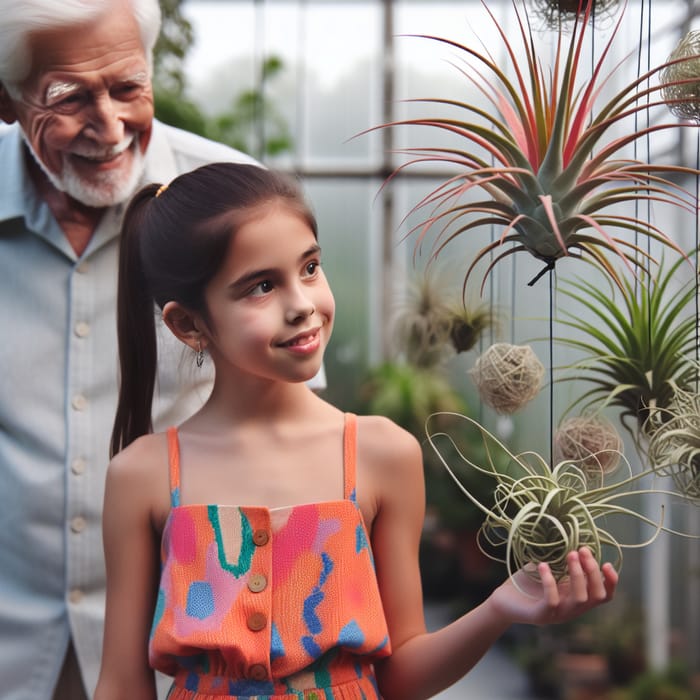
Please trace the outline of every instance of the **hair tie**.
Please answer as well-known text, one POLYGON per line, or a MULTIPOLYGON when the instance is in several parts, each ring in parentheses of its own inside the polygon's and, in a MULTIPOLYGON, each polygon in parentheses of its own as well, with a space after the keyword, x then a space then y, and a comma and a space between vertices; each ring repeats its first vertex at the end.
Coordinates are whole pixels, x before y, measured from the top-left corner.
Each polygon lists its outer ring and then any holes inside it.
POLYGON ((160 196, 168 187, 168 184, 162 184, 158 189, 155 194, 156 198, 160 196))

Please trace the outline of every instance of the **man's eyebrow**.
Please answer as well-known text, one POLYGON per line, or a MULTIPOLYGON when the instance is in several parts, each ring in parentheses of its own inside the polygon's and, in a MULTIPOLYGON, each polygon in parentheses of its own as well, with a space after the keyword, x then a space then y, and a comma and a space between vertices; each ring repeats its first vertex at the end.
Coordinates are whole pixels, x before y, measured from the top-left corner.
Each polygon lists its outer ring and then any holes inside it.
POLYGON ((139 71, 125 78, 120 82, 131 82, 144 84, 148 83, 149 79, 148 73, 145 71, 139 71))
MULTIPOLYGON (((59 80, 52 81, 46 89, 45 98, 48 102, 58 99, 69 93, 73 92, 82 88, 82 84, 76 81, 59 80)), ((147 71, 138 71, 119 79, 118 83, 137 83, 145 86, 149 80, 147 71)))
POLYGON ((72 82, 60 80, 56 80, 49 84, 46 90, 45 97, 48 102, 61 97, 68 93, 80 88, 80 85, 76 82, 72 82))

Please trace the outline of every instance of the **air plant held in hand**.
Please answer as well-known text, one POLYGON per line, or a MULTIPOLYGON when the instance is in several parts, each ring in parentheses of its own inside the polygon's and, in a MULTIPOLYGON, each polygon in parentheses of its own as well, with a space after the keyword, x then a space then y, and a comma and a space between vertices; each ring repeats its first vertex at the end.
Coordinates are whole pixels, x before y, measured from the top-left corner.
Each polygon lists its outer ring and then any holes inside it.
POLYGON ((454 145, 448 147, 428 146, 400 150, 410 158, 397 167, 384 186, 408 168, 429 163, 456 167, 456 173, 430 192, 410 210, 421 216, 421 222, 412 229, 418 250, 430 232, 434 239, 432 255, 437 257, 454 238, 475 230, 499 230, 498 238, 480 249, 466 271, 464 285, 479 262, 495 254, 484 275, 484 281, 497 262, 516 252, 527 251, 551 267, 563 256, 576 255, 602 269, 619 284, 619 274, 610 262, 610 255, 620 257, 631 269, 649 254, 629 238, 654 239, 683 253, 661 229, 637 217, 615 212, 615 206, 625 202, 663 202, 695 212, 694 198, 676 183, 680 174, 695 175, 693 168, 652 164, 622 156, 622 149, 661 130, 680 128, 689 124, 657 123, 642 128, 632 127, 634 115, 664 103, 658 96, 661 86, 650 84, 663 64, 633 79, 604 104, 596 105, 614 70, 605 75, 606 62, 623 13, 589 76, 581 75, 585 32, 593 3, 587 3, 585 14, 577 17, 570 32, 560 27, 553 66, 547 70, 537 52, 538 40, 514 3, 517 28, 526 57, 521 61, 506 32, 483 3, 499 34, 516 78, 512 81, 489 52, 437 36, 415 35, 457 49, 465 62, 456 68, 487 99, 493 109, 483 108, 472 102, 434 98, 410 100, 455 110, 455 118, 423 117, 387 123, 374 128, 427 127, 454 136, 454 145), (605 141, 612 126, 625 126, 624 135, 605 141), (467 196, 476 193, 475 201, 467 196))
MULTIPOLYGON (((625 476, 612 483, 604 483, 603 475, 597 478, 593 488, 585 471, 572 462, 562 461, 552 468, 541 456, 533 452, 514 455, 493 435, 476 421, 464 415, 450 414, 468 424, 466 428, 480 430, 485 449, 486 465, 478 465, 458 449, 456 442, 443 428, 436 433, 427 428, 428 438, 434 450, 457 485, 472 503, 484 512, 485 518, 479 531, 478 542, 486 556, 506 564, 510 577, 523 568, 537 578, 536 570, 530 565, 542 562, 547 563, 556 579, 561 580, 567 576, 566 554, 583 546, 588 546, 598 562, 602 563, 605 547, 611 548, 616 555, 616 568, 621 568, 623 548, 642 547, 651 543, 661 530, 684 536, 695 536, 669 530, 663 526, 663 512, 657 522, 622 504, 622 500, 648 493, 652 490, 629 488, 652 471, 633 474, 628 464, 625 476), (483 504, 464 486, 457 475, 458 467, 448 464, 437 444, 441 438, 447 440, 450 454, 456 455, 462 464, 494 479, 495 484, 493 503, 483 504), (632 544, 621 542, 602 524, 614 516, 636 519, 654 528, 652 536, 644 542, 632 544), (510 463, 507 469, 497 468, 505 456, 510 463)), ((654 488, 653 493, 668 493, 654 488)), ((669 494, 682 499, 683 495, 669 494)), ((440 420, 444 427, 444 414, 440 420)))

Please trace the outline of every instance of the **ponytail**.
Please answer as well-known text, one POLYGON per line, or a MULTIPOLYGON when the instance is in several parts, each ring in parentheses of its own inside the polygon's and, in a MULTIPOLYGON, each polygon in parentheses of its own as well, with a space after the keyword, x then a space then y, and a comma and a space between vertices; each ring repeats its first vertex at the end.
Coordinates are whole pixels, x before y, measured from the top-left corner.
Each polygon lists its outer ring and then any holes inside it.
POLYGON ((117 326, 120 380, 118 400, 110 447, 110 458, 143 434, 152 432, 152 407, 157 365, 157 349, 154 299, 145 276, 141 256, 141 234, 149 209, 159 185, 149 185, 136 194, 127 208, 121 228, 118 279, 117 308, 117 326))

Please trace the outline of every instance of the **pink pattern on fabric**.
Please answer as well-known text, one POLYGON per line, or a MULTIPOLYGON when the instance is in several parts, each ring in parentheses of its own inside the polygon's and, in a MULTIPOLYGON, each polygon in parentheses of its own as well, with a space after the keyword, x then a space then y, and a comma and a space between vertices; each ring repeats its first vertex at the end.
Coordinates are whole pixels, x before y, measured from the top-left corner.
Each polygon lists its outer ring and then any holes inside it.
POLYGON ((311 541, 315 541, 319 523, 319 511, 315 505, 294 508, 285 526, 276 533, 273 542, 273 556, 275 563, 275 574, 277 582, 281 584, 286 581, 299 557, 306 549, 305 544, 311 541))
POLYGON ((195 524, 191 514, 188 511, 180 509, 174 509, 171 513, 169 528, 170 529, 169 538, 171 550, 178 562, 185 564, 190 564, 195 560, 197 552, 197 541, 195 524))

